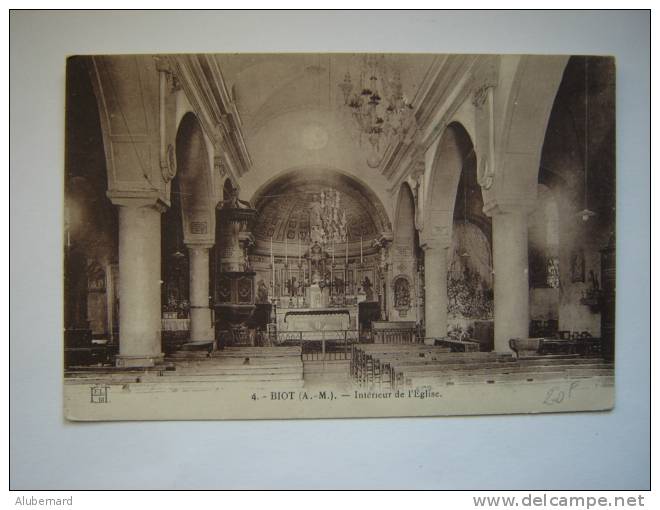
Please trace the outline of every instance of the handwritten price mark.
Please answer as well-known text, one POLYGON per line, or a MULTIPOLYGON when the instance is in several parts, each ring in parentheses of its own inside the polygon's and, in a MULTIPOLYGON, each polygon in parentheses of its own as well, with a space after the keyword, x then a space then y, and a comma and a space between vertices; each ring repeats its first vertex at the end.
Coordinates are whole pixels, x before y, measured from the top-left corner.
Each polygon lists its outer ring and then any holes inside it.
POLYGON ((566 390, 561 388, 560 386, 554 386, 549 389, 546 394, 543 403, 546 405, 556 405, 560 404, 566 400, 570 400, 573 396, 573 392, 579 385, 579 381, 572 381, 566 390))

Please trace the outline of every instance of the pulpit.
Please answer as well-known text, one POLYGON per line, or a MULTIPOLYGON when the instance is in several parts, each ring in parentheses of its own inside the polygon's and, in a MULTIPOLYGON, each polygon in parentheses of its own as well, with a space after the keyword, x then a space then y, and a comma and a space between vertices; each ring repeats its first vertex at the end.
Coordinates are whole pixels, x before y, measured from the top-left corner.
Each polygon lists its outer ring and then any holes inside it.
POLYGON ((255 272, 251 270, 246 253, 250 240, 250 229, 257 212, 248 203, 238 199, 238 191, 229 184, 225 188, 225 199, 216 208, 216 234, 218 254, 216 261, 215 293, 216 339, 218 346, 224 346, 228 339, 232 345, 247 345, 252 343, 250 334, 247 334, 246 322, 250 319, 256 308, 255 301, 255 272), (228 336, 223 332, 231 332, 228 336))
POLYGON ((244 324, 252 315, 256 307, 255 303, 254 282, 254 272, 225 272, 219 274, 216 280, 216 308, 221 329, 231 329, 244 324))

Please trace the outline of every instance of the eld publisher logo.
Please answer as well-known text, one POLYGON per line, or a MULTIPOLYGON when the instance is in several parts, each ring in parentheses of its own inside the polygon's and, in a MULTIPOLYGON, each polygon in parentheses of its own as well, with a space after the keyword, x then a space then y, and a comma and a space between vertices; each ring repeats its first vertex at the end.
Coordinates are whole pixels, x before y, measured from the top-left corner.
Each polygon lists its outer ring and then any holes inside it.
POLYGON ((108 403, 108 386, 91 386, 90 389, 90 403, 108 403))

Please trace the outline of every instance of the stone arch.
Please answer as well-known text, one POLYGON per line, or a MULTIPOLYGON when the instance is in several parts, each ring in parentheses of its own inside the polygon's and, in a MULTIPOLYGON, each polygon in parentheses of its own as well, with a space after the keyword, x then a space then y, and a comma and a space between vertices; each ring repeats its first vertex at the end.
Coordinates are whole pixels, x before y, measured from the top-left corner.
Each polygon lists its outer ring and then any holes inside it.
POLYGON ((160 159, 159 104, 159 77, 153 57, 146 55, 121 55, 114 56, 74 57, 85 59, 98 107, 102 130, 108 175, 108 191, 116 193, 140 191, 162 197, 165 192, 165 181, 160 159))
POLYGON ((298 167, 279 173, 268 180, 259 187, 251 197, 250 202, 256 209, 262 211, 272 197, 286 189, 302 185, 316 185, 333 187, 348 194, 365 209, 369 220, 373 223, 373 229, 374 238, 384 233, 390 233, 392 229, 390 219, 381 201, 368 184, 352 175, 333 168, 321 167, 298 167))
POLYGON ((437 241, 448 243, 451 238, 454 209, 456 201, 456 196, 465 160, 474 150, 472 139, 464 127, 459 122, 453 122, 446 127, 439 140, 430 171, 428 188, 426 194, 426 199, 423 237, 425 241, 437 241))
POLYGON ((413 192, 410 186, 407 182, 404 182, 399 189, 397 201, 395 206, 393 235, 395 240, 401 236, 401 229, 404 228, 408 232, 408 220, 410 220, 410 237, 414 237, 414 233, 415 227, 414 222, 416 206, 413 192))
POLYGON ((73 57, 67 61, 67 95, 64 192, 64 315, 65 341, 68 348, 83 331, 114 340, 113 327, 117 318, 116 313, 114 269, 118 258, 118 219, 116 209, 107 197, 109 179, 101 115, 88 67, 88 57, 73 57))
POLYGON ((176 139, 176 149, 177 171, 175 178, 178 182, 180 197, 184 235, 185 242, 212 242, 214 238, 215 226, 215 208, 212 177, 206 140, 200 124, 196 116, 189 112, 182 117, 177 130, 176 139))
POLYGON ((510 83, 501 88, 504 97, 500 97, 498 102, 502 112, 497 123, 496 131, 499 135, 496 145, 497 160, 493 187, 484 193, 487 208, 492 201, 504 206, 510 202, 518 204, 523 200, 532 203, 535 198, 541 155, 549 118, 568 58, 564 56, 520 56, 516 64, 510 83))

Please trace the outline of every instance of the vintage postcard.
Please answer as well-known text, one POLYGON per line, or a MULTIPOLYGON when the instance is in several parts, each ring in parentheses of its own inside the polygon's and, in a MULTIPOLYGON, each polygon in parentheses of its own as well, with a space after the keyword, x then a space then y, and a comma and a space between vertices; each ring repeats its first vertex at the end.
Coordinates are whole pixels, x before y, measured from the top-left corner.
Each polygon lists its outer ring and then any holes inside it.
POLYGON ((67 60, 64 250, 64 416, 70 420, 235 419, 417 416, 605 410, 614 407, 615 241, 615 63, 612 57, 588 56, 429 54, 291 54, 74 55, 67 60))

